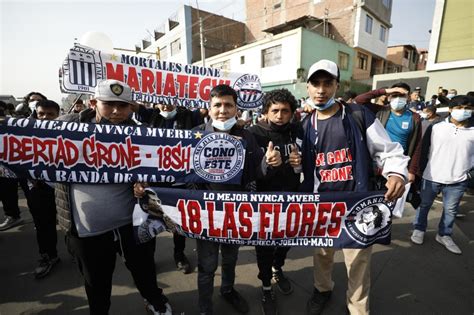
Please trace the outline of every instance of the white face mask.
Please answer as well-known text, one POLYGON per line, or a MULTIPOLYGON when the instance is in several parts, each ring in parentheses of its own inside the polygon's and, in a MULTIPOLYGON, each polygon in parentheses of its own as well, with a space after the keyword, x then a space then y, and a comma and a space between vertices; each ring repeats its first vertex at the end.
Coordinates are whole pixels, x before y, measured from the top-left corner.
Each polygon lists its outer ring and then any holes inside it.
POLYGON ((403 109, 405 107, 407 100, 407 98, 405 97, 396 97, 391 99, 390 104, 391 108, 396 111, 403 109))
POLYGON ((445 96, 449 99, 451 99, 456 95, 451 93, 449 94, 448 94, 445 96))
POLYGON ((235 117, 233 117, 225 121, 212 120, 212 126, 216 129, 222 131, 227 131, 229 130, 235 125, 237 121, 235 117))
POLYGON ((176 108, 175 108, 170 112, 164 111, 160 111, 160 115, 166 119, 167 120, 173 119, 176 116, 177 112, 176 108))
POLYGON ((32 112, 36 109, 36 104, 37 106, 38 101, 32 101, 28 103, 28 106, 32 112))
POLYGON ((428 114, 422 112, 418 114, 422 117, 420 118, 427 119, 428 118, 428 114))
POLYGON ((471 118, 472 114, 472 110, 464 109, 453 109, 451 113, 452 118, 459 122, 461 122, 471 118))

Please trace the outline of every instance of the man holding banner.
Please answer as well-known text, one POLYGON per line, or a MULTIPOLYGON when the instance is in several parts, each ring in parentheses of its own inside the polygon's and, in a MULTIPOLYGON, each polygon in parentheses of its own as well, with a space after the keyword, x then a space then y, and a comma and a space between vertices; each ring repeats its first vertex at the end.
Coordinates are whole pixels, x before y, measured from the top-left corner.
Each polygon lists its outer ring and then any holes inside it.
MULTIPOLYGON (((195 111, 193 112, 186 108, 173 105, 158 104, 158 109, 147 109, 143 106, 140 106, 138 112, 138 117, 140 121, 145 123, 149 126, 155 128, 160 128, 184 130, 190 130, 201 122, 200 111, 195 111)), ((191 266, 189 261, 184 253, 186 238, 178 233, 173 233, 174 251, 174 258, 176 267, 184 273, 187 274, 191 273, 193 269, 191 266)), ((151 185, 154 187, 164 187, 185 188, 185 184, 175 183, 159 183, 151 185)))
MULTIPOLYGON (((385 200, 395 200, 403 195, 409 158, 403 155, 403 149, 400 144, 392 142, 381 124, 368 109, 355 105, 347 106, 335 101, 335 94, 339 86, 339 69, 333 61, 321 60, 312 65, 308 73, 307 88, 309 97, 307 102, 314 110, 312 114, 307 116, 303 122, 302 148, 304 181, 301 190, 315 192, 347 191, 365 192, 371 190, 370 177, 374 161, 383 170, 382 175, 387 178, 385 200)), ((347 306, 350 314, 369 314, 369 304, 371 246, 364 249, 343 248, 343 252, 348 275, 347 306)), ((307 304, 308 314, 321 314, 330 297, 334 285, 331 274, 333 269, 335 248, 318 248, 314 254, 314 292, 307 304)))
MULTIPOLYGON (((199 126, 195 129, 212 132, 227 133, 246 142, 244 171, 240 185, 228 185, 216 183, 207 183, 198 187, 210 191, 248 191, 250 182, 263 177, 268 167, 278 167, 281 163, 281 157, 279 152, 273 148, 271 141, 263 159, 263 153, 252 134, 236 124, 237 106, 237 95, 234 89, 227 85, 218 85, 211 90, 209 112, 211 119, 208 123, 199 126)), ((220 244, 216 242, 197 239, 199 307, 201 314, 213 314, 213 305, 212 301, 215 272, 218 266, 219 247, 222 254, 222 282, 220 292, 222 297, 240 313, 247 313, 249 309, 247 302, 234 288, 235 274, 235 269, 238 256, 239 245, 227 244, 220 244)))
MULTIPOLYGON (((142 244, 137 244, 133 236, 132 217, 135 200, 131 184, 57 184, 56 188, 57 206, 60 226, 66 231, 68 249, 76 259, 80 271, 83 276, 91 314, 107 314, 109 310, 112 284, 112 276, 115 266, 116 252, 120 254, 126 266, 130 271, 139 292, 146 301, 148 310, 155 314, 164 314, 171 315, 171 308, 161 289, 157 286, 154 260, 155 240, 142 244)), ((114 80, 105 80, 98 83, 95 92, 94 98, 91 102, 93 108, 85 110, 78 114, 72 114, 60 117, 61 120, 68 121, 115 125, 135 125, 130 118, 132 101, 130 87, 122 82, 114 80)))
MULTIPOLYGON (((264 153, 270 142, 274 145, 275 149, 279 151, 282 159, 282 165, 269 171, 265 178, 257 180, 257 192, 279 192, 298 191, 301 173, 301 157, 296 143, 296 139, 301 125, 290 123, 298 105, 294 96, 287 89, 277 89, 266 93, 264 97, 262 112, 267 118, 248 129, 255 137, 259 145, 264 153)), ((282 269, 290 247, 256 246, 257 262, 259 270, 258 278, 262 281, 263 290, 262 301, 262 308, 265 315, 277 314, 276 299, 271 287, 271 279, 275 281, 280 292, 286 295, 293 291, 291 283, 284 275, 282 269)))

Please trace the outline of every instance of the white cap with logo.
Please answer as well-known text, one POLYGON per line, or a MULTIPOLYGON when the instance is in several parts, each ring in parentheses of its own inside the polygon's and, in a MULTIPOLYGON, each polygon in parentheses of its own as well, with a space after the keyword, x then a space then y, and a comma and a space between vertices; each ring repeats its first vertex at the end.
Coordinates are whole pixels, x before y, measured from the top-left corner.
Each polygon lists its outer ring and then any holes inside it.
POLYGON ((339 70, 337 64, 329 60, 323 59, 322 59, 311 66, 308 72, 308 75, 307 80, 308 82, 312 75, 318 71, 324 71, 330 74, 331 75, 339 82, 339 70))
POLYGON ((112 101, 123 102, 133 104, 131 90, 129 86, 123 82, 116 80, 103 80, 99 81, 95 89, 94 98, 103 101, 112 101))

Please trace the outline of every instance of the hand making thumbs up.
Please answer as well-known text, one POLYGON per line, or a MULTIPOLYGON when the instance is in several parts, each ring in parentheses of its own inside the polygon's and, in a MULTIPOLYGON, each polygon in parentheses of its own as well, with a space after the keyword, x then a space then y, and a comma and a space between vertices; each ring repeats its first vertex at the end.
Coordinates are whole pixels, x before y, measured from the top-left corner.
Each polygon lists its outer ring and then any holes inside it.
POLYGON ((272 141, 270 141, 267 148, 266 155, 265 153, 266 159, 266 163, 271 166, 273 167, 277 167, 282 164, 281 156, 279 151, 275 149, 272 141))
POLYGON ((300 166, 302 161, 301 156, 298 150, 298 148, 295 144, 291 144, 291 151, 289 157, 289 161, 290 165, 294 168, 296 168, 300 166))

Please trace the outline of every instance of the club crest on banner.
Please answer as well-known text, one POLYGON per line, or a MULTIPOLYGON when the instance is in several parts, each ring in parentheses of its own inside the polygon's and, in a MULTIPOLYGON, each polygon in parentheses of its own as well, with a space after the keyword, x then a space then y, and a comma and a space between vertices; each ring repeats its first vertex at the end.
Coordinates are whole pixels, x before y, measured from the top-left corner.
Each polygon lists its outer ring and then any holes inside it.
POLYGON ((256 75, 251 75, 247 74, 243 75, 236 80, 233 86, 234 90, 237 92, 238 98, 237 104, 239 108, 244 109, 252 109, 260 107, 263 105, 263 94, 259 77, 256 75))
POLYGON ((70 93, 71 92, 78 92, 93 93, 98 81, 105 79, 102 68, 102 62, 100 52, 95 51, 91 48, 83 46, 75 46, 70 52, 63 64, 62 68, 63 80, 68 80, 61 85, 64 92, 70 93))
POLYGON ((212 133, 200 139, 195 148, 193 158, 194 169, 196 174, 207 181, 212 182, 220 182, 229 180, 237 175, 242 167, 244 162, 245 151, 241 142, 232 136, 225 133, 212 133))
POLYGON ((395 205, 391 203, 384 203, 384 196, 374 198, 373 197, 362 200, 350 210, 345 221, 345 227, 349 235, 357 242, 364 245, 369 245, 375 242, 379 238, 386 237, 389 232, 390 234, 391 218, 391 209, 389 208, 395 205))

